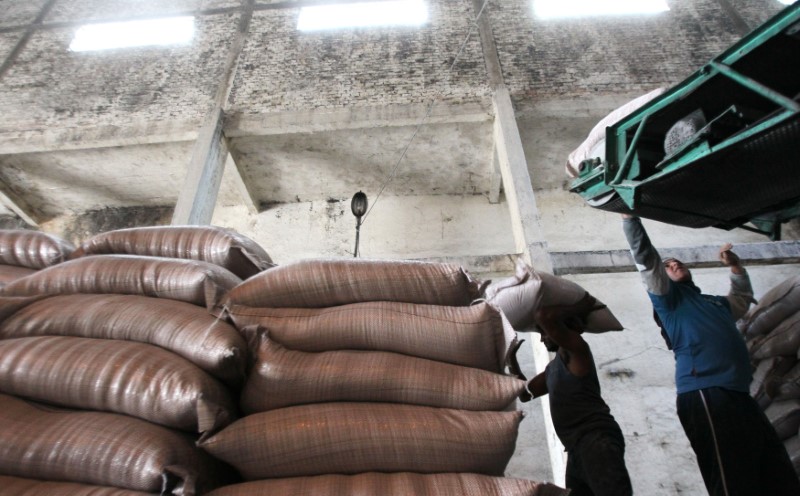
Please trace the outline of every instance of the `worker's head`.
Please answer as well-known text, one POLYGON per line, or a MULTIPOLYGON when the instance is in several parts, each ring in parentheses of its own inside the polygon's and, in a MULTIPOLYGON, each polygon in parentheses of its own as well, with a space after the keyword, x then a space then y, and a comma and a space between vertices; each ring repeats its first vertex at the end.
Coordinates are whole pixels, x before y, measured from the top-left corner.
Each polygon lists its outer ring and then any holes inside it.
POLYGON ((560 346, 554 342, 554 341, 550 339, 546 331, 540 326, 536 323, 534 330, 540 334, 540 339, 549 353, 550 352, 557 352, 560 346))
POLYGON ((672 257, 668 257, 663 259, 664 266, 667 274, 670 279, 675 282, 687 282, 692 281, 692 275, 688 268, 680 261, 672 257))

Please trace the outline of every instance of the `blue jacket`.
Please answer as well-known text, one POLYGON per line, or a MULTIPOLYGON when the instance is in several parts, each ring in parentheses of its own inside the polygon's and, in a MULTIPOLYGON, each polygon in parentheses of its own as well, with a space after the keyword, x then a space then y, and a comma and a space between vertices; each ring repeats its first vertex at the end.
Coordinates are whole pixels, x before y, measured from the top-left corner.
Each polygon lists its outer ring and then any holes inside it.
POLYGON ((672 345, 676 361, 675 380, 678 394, 710 387, 719 387, 736 391, 747 392, 752 378, 749 356, 744 340, 736 328, 735 321, 746 312, 753 295, 748 274, 731 274, 731 290, 728 296, 705 295, 691 282, 677 283, 669 279, 658 252, 652 245, 639 218, 626 218, 623 225, 633 256, 654 308, 657 312, 672 345))

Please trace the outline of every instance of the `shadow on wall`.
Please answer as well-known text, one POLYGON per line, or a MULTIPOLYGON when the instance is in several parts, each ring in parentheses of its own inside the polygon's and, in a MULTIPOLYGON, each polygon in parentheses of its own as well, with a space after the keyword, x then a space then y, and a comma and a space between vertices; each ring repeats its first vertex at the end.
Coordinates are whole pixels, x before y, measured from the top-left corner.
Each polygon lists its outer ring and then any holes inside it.
POLYGON ((56 222, 60 225, 44 230, 55 233, 77 245, 82 241, 94 235, 104 232, 134 227, 169 225, 174 211, 173 206, 152 207, 148 206, 139 206, 135 207, 111 207, 95 210, 85 211, 79 214, 63 216, 56 222))

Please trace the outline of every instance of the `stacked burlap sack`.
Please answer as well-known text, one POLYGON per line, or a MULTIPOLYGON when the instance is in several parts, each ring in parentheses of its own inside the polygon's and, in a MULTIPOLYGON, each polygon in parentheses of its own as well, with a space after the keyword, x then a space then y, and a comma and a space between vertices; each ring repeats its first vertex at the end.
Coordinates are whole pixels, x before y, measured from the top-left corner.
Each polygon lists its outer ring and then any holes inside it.
MULTIPOLYGON (((516 266, 515 275, 488 285, 485 291, 485 299, 502 310, 515 330, 520 331, 532 331, 535 324, 534 316, 537 310, 543 306, 576 304, 586 293, 585 289, 576 283, 555 275, 536 270, 520 260, 516 266)), ((623 327, 610 310, 598 300, 596 308, 589 313, 585 325, 585 332, 596 333, 622 330, 623 327)))
POLYGON ((212 496, 291 495, 525 495, 564 494, 558 487, 502 476, 514 449, 522 413, 513 409, 516 397, 524 390, 525 382, 504 374, 504 359, 515 334, 498 310, 485 302, 469 306, 481 294, 481 286, 457 265, 369 260, 307 260, 270 269, 245 281, 229 293, 225 309, 251 345, 252 361, 241 399, 242 418, 200 442, 202 448, 235 467, 247 482, 216 489, 212 496))
POLYGON ((65 260, 76 248, 69 242, 52 235, 36 231, 22 230, 0 230, 0 288, 11 282, 31 274, 37 270, 52 266, 65 260))
POLYGON ((800 274, 785 280, 767 292, 760 300, 737 324, 746 339, 754 368, 750 394, 757 400, 784 443, 797 472, 800 476, 800 394, 800 317, 800 274))
POLYGON ((102 234, 82 244, 64 261, 12 282, 0 290, 0 474, 7 477, 0 484, 0 494, 47 493, 66 494, 201 494, 237 479, 232 469, 195 446, 200 437, 228 425, 238 417, 237 399, 244 381, 247 344, 234 326, 218 318, 224 296, 242 281, 235 272, 247 277, 272 264, 261 248, 229 231, 210 227, 160 227, 118 231, 102 234))

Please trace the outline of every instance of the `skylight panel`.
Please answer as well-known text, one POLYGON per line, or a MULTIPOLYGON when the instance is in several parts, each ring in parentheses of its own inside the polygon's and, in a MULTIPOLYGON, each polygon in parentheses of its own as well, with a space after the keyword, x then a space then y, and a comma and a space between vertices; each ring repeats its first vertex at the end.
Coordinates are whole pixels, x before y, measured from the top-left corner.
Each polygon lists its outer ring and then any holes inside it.
POLYGON ((426 23, 428 16, 427 8, 423 0, 396 0, 392 1, 365 2, 346 4, 337 4, 303 7, 300 12, 297 29, 301 31, 308 31, 357 27, 398 26, 416 26, 426 23))
POLYGON ((69 49, 76 52, 145 46, 174 45, 189 44, 194 34, 194 18, 190 16, 93 24, 84 25, 78 29, 70 45, 69 49))
POLYGON ((670 10, 665 0, 537 0, 533 0, 533 7, 536 17, 543 19, 548 19, 574 17, 626 15, 641 14, 653 14, 670 10))

